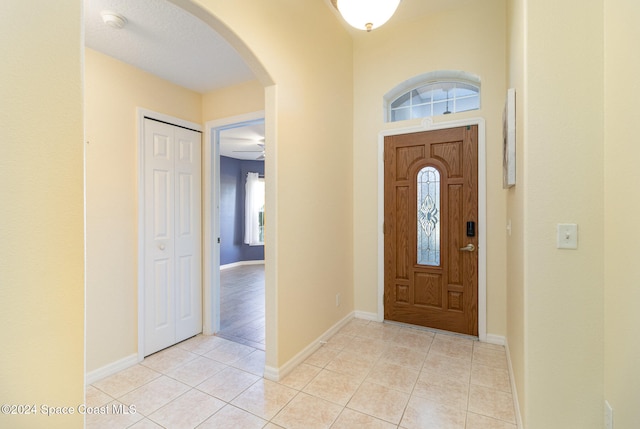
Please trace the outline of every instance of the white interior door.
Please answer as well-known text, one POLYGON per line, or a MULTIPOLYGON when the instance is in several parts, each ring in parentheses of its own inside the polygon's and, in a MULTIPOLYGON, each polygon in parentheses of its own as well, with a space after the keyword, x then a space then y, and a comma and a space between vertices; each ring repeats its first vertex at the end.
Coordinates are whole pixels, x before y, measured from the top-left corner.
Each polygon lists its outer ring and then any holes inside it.
POLYGON ((167 347, 201 332, 202 328, 201 245, 201 133, 149 119, 144 120, 144 270, 145 356, 167 347))

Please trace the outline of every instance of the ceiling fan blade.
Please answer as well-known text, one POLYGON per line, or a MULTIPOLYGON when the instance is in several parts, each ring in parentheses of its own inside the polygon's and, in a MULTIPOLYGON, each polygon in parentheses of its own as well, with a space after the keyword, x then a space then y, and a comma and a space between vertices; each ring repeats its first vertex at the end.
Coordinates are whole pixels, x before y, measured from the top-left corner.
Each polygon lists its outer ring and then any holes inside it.
POLYGON ((220 139, 223 140, 245 141, 251 142, 262 146, 265 139, 263 138, 256 139, 254 138, 232 137, 234 136, 221 136, 220 139))

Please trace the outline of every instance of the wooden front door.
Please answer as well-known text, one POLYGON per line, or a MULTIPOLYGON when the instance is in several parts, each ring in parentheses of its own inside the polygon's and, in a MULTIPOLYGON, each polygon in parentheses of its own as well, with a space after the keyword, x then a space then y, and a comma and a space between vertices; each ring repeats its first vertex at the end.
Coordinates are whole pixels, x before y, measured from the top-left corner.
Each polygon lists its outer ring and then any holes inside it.
POLYGON ((478 201, 477 178, 478 174, 477 125, 399 135, 385 137, 384 160, 385 283, 384 306, 385 319, 476 336, 478 335, 478 201))

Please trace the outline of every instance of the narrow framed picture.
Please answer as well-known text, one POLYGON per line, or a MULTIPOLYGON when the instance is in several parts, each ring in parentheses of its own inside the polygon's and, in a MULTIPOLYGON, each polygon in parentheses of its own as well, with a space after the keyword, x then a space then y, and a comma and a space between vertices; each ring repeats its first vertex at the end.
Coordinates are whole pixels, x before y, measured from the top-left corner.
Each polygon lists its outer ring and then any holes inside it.
POLYGON ((516 93, 515 88, 509 88, 507 92, 507 96, 503 113, 503 188, 510 188, 516 184, 516 93))

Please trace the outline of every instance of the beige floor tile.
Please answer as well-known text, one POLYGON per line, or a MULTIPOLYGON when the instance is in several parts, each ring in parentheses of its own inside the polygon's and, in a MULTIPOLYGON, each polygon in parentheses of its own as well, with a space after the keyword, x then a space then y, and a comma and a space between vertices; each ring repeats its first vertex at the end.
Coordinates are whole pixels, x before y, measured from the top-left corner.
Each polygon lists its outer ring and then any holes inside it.
POLYGON ((464 410, 466 410, 468 405, 469 387, 468 383, 460 381, 443 376, 437 372, 423 371, 420 375, 412 394, 438 403, 464 410))
POLYGON ((488 349, 505 352, 505 346, 501 345, 484 342, 479 341, 475 341, 474 344, 474 350, 477 349, 488 349))
POLYGON ((245 410, 266 420, 271 420, 298 392, 295 390, 272 381, 261 379, 256 382, 231 402, 235 406, 245 410))
POLYGON ((383 386, 364 381, 347 405, 350 409, 361 412, 397 425, 401 418, 405 407, 409 399, 409 394, 387 388, 383 386))
POLYGON ((117 398, 161 376, 158 372, 140 365, 135 365, 94 383, 93 386, 113 397, 117 398))
POLYGON ((367 338, 378 340, 387 341, 391 341, 391 339, 395 337, 400 328, 396 326, 388 324, 376 322, 370 322, 370 323, 360 328, 358 332, 357 336, 367 338))
POLYGON ((126 412, 122 413, 117 413, 113 411, 116 409, 121 409, 128 410, 128 406, 118 401, 115 401, 107 404, 108 413, 104 414, 91 414, 87 413, 85 417, 85 425, 86 429, 123 429, 127 428, 143 419, 145 417, 139 412, 134 412, 130 413, 126 412))
POLYGON ((449 336, 438 334, 432 342, 429 353, 438 353, 450 357, 454 357, 458 359, 464 359, 471 360, 473 349, 473 340, 461 339, 453 336, 449 336))
POLYGON ((511 423, 515 423, 515 414, 512 394, 481 386, 471 385, 470 390, 468 411, 501 420, 511 423))
POLYGON ((471 371, 471 361, 466 359, 459 359, 436 353, 429 353, 423 366, 423 371, 434 372, 461 382, 469 383, 471 371))
POLYGON ((140 364, 144 366, 159 372, 164 373, 168 372, 185 364, 193 360, 198 357, 198 355, 177 347, 172 347, 156 353, 145 358, 140 364))
POLYGON ((200 429, 262 429, 267 422, 264 420, 250 413, 230 405, 227 405, 208 419, 197 428, 200 429))
POLYGON ((260 377, 232 367, 228 367, 209 378, 202 383, 196 386, 197 389, 224 401, 229 402, 250 386, 260 379, 260 377))
POLYGON ((516 425, 499 420, 484 416, 469 412, 467 414, 467 418, 466 429, 517 429, 516 425))
POLYGON ((191 352, 197 354, 201 355, 205 354, 220 345, 224 343, 224 341, 222 338, 215 336, 201 335, 197 335, 178 344, 175 346, 180 348, 191 352))
POLYGON ((361 383, 360 378, 327 370, 323 370, 302 390, 304 392, 343 406, 349 401, 361 383))
POLYGON ((503 350, 499 350, 488 348, 478 347, 474 349, 473 356, 473 363, 504 369, 508 369, 508 366, 506 356, 506 352, 503 350))
POLYGON ((330 429, 396 429, 397 426, 388 422, 378 419, 366 414, 360 413, 351 409, 345 408, 340 415, 334 424, 330 429))
POLYGON ((400 328, 391 340, 395 344, 405 347, 411 348, 415 348, 421 351, 428 351, 434 338, 434 333, 427 331, 418 329, 406 328, 400 328))
POLYGON ((221 371, 227 367, 227 366, 219 362, 200 356, 184 365, 167 372, 166 375, 188 385, 193 387, 198 385, 208 378, 221 371))
POLYGON ((365 380, 366 381, 382 385, 388 388, 401 391, 407 393, 411 393, 419 375, 419 371, 410 369, 402 366, 393 364, 385 361, 379 361, 371 370, 365 380))
POLYGON ((508 371, 505 369, 487 366, 473 363, 472 365, 471 378, 471 384, 479 385, 507 392, 511 392, 511 385, 508 371))
POLYGON ((93 386, 89 386, 86 388, 85 399, 85 404, 89 407, 100 407, 106 404, 115 400, 116 399, 110 396, 98 389, 93 386))
POLYGON ((319 348, 310 356, 306 359, 304 363, 322 368, 323 368, 340 353, 340 349, 333 348, 327 345, 324 345, 319 348))
POLYGON ((357 335, 362 327, 366 326, 370 322, 365 320, 359 319, 352 319, 338 332, 348 335, 357 335))
POLYGON ((289 374, 279 381, 279 383, 297 390, 301 390, 321 371, 320 367, 303 363, 292 370, 289 374))
POLYGON ((189 390, 189 386, 165 376, 162 376, 121 397, 119 400, 125 404, 135 406, 138 413, 147 416, 173 400, 189 390))
POLYGON ((465 429, 466 411, 430 401, 424 398, 416 397, 412 397, 409 402, 399 427, 410 429, 465 429))
POLYGON ((146 418, 142 420, 130 427, 129 429, 164 429, 163 427, 150 420, 146 418))
POLYGON ((287 429, 326 429, 331 426, 341 412, 342 407, 319 398, 304 393, 300 393, 271 421, 287 429))
POLYGON ((148 416, 149 419, 159 424, 163 427, 175 429, 192 429, 204 421, 224 406, 224 402, 210 396, 198 390, 192 389, 169 403, 148 416))
POLYGON ((231 341, 225 340, 226 341, 204 355, 206 357, 222 363, 229 364, 241 359, 252 353, 255 349, 246 345, 235 343, 231 341))
POLYGON ((265 363, 265 352, 261 350, 256 350, 248 355, 232 363, 231 366, 262 377, 264 373, 265 363))
POLYGON ((335 349, 342 350, 348 344, 353 341, 353 336, 345 334, 339 332, 328 339, 327 344, 331 347, 335 349))
POLYGON ((427 356, 427 351, 418 349, 405 347, 394 344, 389 344, 380 358, 380 359, 389 362, 414 370, 420 371, 427 356))
POLYGON ((325 366, 325 369, 355 377, 362 381, 366 377, 373 366, 374 366, 377 359, 372 357, 348 351, 343 351, 334 359, 325 366))
POLYGON ((385 341, 381 340, 377 340, 361 337, 356 336, 351 343, 346 346, 343 350, 349 352, 367 356, 371 359, 378 359, 382 354, 387 345, 385 341))

